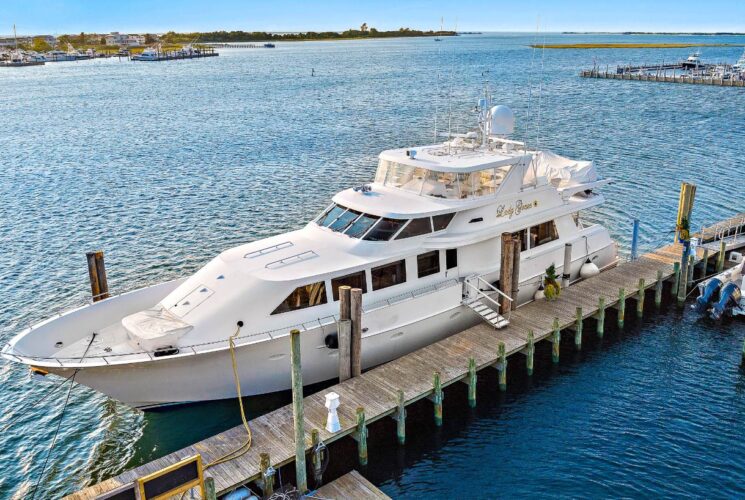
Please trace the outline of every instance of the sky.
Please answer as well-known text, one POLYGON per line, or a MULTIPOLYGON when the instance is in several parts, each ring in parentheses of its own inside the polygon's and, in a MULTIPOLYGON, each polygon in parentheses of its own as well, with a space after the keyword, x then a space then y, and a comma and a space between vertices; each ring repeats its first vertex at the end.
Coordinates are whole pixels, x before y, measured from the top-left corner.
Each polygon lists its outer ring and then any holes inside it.
POLYGON ((18 34, 106 33, 112 31, 135 33, 175 31, 181 32, 227 30, 264 31, 337 31, 359 27, 363 22, 380 30, 408 27, 419 29, 438 29, 442 16, 445 29, 457 29, 461 31, 521 31, 534 32, 539 22, 541 31, 600 31, 745 32, 745 0, 709 0, 705 2, 686 0, 523 0, 517 1, 487 0, 377 0, 307 0, 0 0, 0 33, 11 33, 13 24, 17 24, 18 34))

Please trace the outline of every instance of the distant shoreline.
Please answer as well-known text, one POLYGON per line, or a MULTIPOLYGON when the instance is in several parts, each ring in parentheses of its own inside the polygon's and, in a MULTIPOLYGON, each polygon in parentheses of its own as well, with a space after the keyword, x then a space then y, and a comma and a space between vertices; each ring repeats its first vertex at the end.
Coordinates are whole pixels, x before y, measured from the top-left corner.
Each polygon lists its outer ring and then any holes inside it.
POLYGON ((530 48, 561 49, 620 49, 653 48, 667 49, 678 48, 703 47, 743 47, 745 44, 715 43, 697 43, 693 42, 691 43, 578 43, 556 44, 531 44, 530 48))
POLYGON ((586 32, 565 31, 560 34, 585 35, 654 35, 677 36, 745 36, 745 33, 739 32, 586 32))

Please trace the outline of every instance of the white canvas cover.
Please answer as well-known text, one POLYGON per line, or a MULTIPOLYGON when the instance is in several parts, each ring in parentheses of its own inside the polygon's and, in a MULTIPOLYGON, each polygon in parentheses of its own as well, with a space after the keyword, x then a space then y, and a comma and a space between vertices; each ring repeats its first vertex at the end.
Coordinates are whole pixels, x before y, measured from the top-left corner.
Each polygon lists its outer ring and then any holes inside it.
MULTIPOLYGON (((557 187, 564 187, 584 184, 598 181, 598 176, 597 171, 592 161, 581 161, 575 160, 561 156, 550 151, 544 151, 537 154, 534 159, 534 164, 539 178, 544 177, 552 184, 557 187)), ((526 184, 533 182, 533 168, 528 168, 525 177, 526 184)))
POLYGON ((158 348, 176 345, 177 340, 194 327, 163 308, 144 310, 128 316, 122 319, 122 325, 126 330, 131 343, 146 351, 152 351, 158 348))

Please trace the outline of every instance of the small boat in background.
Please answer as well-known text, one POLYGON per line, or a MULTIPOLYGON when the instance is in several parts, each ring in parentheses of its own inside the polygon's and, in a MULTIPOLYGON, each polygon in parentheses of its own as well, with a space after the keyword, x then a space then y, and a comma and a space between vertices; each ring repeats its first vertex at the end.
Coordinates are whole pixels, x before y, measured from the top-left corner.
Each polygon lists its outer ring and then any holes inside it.
POLYGON ((681 63, 682 67, 688 69, 694 69, 699 67, 702 65, 700 57, 700 52, 696 51, 688 56, 686 60, 681 63))
POLYGON ((745 315, 745 299, 742 294, 745 268, 745 259, 740 257, 739 264, 698 284, 699 296, 692 307, 701 314, 708 312, 711 319, 718 320, 725 316, 745 315))

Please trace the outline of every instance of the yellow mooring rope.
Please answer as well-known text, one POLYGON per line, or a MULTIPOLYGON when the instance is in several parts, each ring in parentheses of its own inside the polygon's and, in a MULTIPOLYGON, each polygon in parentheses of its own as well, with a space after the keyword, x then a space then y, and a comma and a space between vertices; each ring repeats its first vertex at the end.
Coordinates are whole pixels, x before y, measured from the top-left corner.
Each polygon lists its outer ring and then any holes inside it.
POLYGON ((222 456, 207 464, 204 468, 205 470, 213 466, 238 458, 246 453, 250 450, 252 442, 252 434, 248 424, 243 404, 241 389, 235 352, 235 345, 234 341, 240 332, 240 325, 234 334, 229 337, 229 344, 234 378, 240 410, 242 422, 247 434, 247 438, 245 443, 236 449, 222 456))

